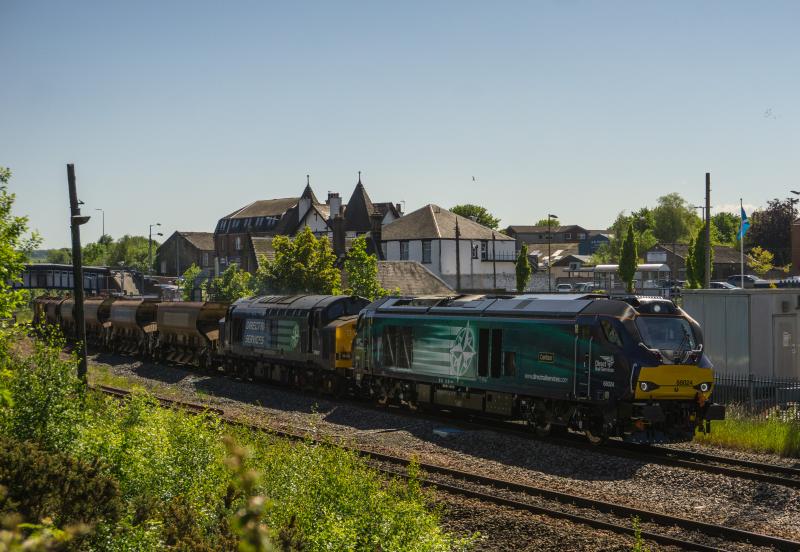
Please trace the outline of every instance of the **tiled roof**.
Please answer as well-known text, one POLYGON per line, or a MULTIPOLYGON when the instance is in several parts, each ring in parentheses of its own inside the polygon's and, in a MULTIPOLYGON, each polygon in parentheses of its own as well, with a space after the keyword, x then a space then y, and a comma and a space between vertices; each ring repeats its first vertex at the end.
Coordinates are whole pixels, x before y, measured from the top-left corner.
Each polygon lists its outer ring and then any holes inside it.
POLYGON ((419 262, 413 261, 378 261, 378 278, 383 288, 393 291, 398 288, 403 295, 426 295, 451 294, 455 292, 449 286, 419 262))
POLYGON ((196 232, 178 231, 177 233, 191 243, 195 247, 200 250, 207 251, 212 251, 215 249, 214 238, 214 234, 210 232, 196 232))
MULTIPOLYGON (((548 230, 548 225, 538 226, 513 225, 508 227, 509 230, 518 233, 546 233, 548 230)), ((556 233, 572 231, 577 232, 590 232, 582 227, 575 225, 564 225, 556 226, 554 225, 550 227, 550 233, 556 233)))
POLYGON ((254 252, 257 266, 260 266, 262 256, 267 258, 269 260, 274 260, 275 252, 272 246, 273 237, 260 237, 250 236, 252 247, 254 252))
MULTIPOLYGON (((571 242, 569 243, 552 243, 550 246, 550 254, 551 254, 553 263, 554 263, 566 256, 574 255, 578 255, 579 248, 579 244, 575 242, 571 242)), ((528 244, 528 255, 537 255, 540 262, 546 262, 548 259, 548 244, 534 243, 536 244, 528 244)))
POLYGON ((284 198, 254 201, 248 205, 233 212, 223 218, 235 219, 240 218, 246 218, 264 216, 271 216, 280 217, 289 209, 298 203, 299 198, 295 197, 293 198, 284 198))
POLYGON ((382 241, 417 239, 456 239, 456 223, 458 224, 460 239, 492 240, 493 235, 497 241, 514 240, 512 238, 445 209, 433 204, 429 204, 390 223, 382 228, 382 241))
POLYGON ((352 231, 365 232, 371 229, 370 215, 375 211, 375 207, 365 189, 359 177, 359 180, 345 208, 345 231, 352 231))
MULTIPOLYGON (((713 248, 714 253, 713 258, 713 263, 741 263, 740 252, 736 249, 728 246, 718 245, 714 245, 713 248)), ((658 244, 655 247, 674 254, 681 259, 686 259, 688 252, 688 244, 658 244)))

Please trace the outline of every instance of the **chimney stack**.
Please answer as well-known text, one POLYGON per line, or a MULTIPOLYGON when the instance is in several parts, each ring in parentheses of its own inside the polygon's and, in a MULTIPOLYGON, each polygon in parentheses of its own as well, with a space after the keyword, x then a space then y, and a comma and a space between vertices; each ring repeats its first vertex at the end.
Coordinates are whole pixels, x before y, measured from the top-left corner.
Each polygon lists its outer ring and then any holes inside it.
POLYGON ((399 213, 401 217, 403 214, 402 208, 402 204, 401 203, 397 203, 396 205, 396 209, 398 213, 399 213))
POLYGON ((344 219, 338 212, 332 219, 333 249, 334 254, 338 259, 344 256, 346 252, 344 223, 344 219))
POLYGON ((382 243, 382 225, 383 215, 378 211, 373 211, 370 216, 370 226, 371 230, 370 233, 373 244, 373 247, 376 255, 379 260, 383 260, 382 243))
POLYGON ((336 216, 342 214, 341 211, 342 201, 339 193, 329 192, 327 202, 325 202, 329 205, 330 211, 330 220, 333 221, 336 216))

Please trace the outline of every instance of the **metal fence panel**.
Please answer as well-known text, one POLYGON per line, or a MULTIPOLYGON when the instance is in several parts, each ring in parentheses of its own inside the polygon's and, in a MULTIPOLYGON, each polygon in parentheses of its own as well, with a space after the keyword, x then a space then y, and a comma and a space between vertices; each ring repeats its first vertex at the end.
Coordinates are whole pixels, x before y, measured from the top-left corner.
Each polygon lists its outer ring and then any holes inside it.
POLYGON ((714 402, 728 406, 736 406, 751 415, 763 417, 778 415, 784 419, 788 417, 800 421, 800 379, 792 378, 773 378, 743 374, 717 373, 715 377, 715 387, 713 393, 714 402))

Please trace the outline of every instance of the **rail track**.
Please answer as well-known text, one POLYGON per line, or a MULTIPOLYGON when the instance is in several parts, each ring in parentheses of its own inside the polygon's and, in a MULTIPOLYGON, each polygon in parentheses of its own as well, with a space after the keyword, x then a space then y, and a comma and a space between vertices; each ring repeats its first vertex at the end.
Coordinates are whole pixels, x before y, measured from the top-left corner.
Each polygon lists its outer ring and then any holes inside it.
MULTIPOLYGON (((645 462, 677 467, 754 481, 780 485, 792 488, 800 488, 800 468, 763 463, 704 453, 657 446, 629 444, 616 440, 610 440, 601 446, 590 444, 576 435, 568 434, 564 436, 540 438, 551 443, 567 447, 587 450, 645 462)), ((538 439, 526 425, 482 417, 456 417, 440 410, 413 411, 405 408, 394 408, 392 414, 410 417, 422 417, 435 420, 469 429, 479 428, 506 433, 533 439, 538 439)), ((353 401, 361 407, 365 406, 384 411, 386 406, 371 405, 360 401, 353 401)), ((281 387, 281 389, 297 392, 297 388, 281 387)), ((345 397, 336 400, 352 401, 345 397)))
MULTIPOLYGON (((554 490, 426 463, 417 463, 423 474, 418 480, 422 484, 447 493, 461 495, 502 506, 560 519, 629 536, 633 534, 631 518, 637 517, 642 524, 641 537, 661 545, 678 547, 689 550, 714 551, 726 550, 725 546, 735 543, 766 547, 776 550, 800 550, 800 542, 725 526, 713 524, 554 490)), ((211 412, 219 416, 224 423, 265 431, 280 437, 297 440, 310 440, 321 443, 330 443, 329 439, 306 433, 291 432, 240 420, 226 414, 224 410, 162 397, 155 397, 162 406, 184 409, 192 413, 211 412)), ((409 477, 406 471, 412 460, 346 444, 336 445, 362 455, 378 470, 392 476, 409 477)), ((94 390, 122 399, 130 395, 129 391, 106 386, 96 386, 94 390)))

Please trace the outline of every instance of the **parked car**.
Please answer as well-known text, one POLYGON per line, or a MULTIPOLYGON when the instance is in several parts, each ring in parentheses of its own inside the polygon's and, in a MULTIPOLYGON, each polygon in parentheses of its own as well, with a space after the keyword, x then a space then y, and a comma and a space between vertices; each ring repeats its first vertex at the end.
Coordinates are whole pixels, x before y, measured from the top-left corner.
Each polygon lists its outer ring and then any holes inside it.
POLYGON ((556 291, 559 293, 569 293, 573 292, 573 288, 571 284, 565 283, 561 283, 563 284, 558 284, 556 287, 556 291))
POLYGON ((743 279, 744 288, 765 287, 769 287, 770 282, 754 275, 733 275, 727 278, 728 283, 736 287, 741 287, 742 281, 743 279))
POLYGON ((574 286, 573 291, 583 293, 589 292, 598 287, 594 282, 583 282, 581 283, 576 283, 574 286))
POLYGON ((724 281, 712 281, 709 285, 709 289, 738 289, 736 286, 724 281))

